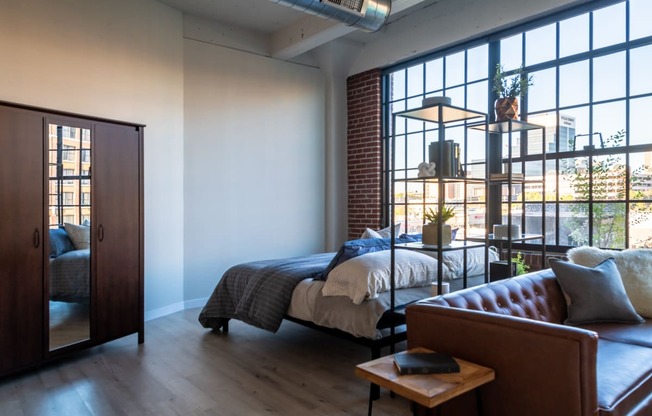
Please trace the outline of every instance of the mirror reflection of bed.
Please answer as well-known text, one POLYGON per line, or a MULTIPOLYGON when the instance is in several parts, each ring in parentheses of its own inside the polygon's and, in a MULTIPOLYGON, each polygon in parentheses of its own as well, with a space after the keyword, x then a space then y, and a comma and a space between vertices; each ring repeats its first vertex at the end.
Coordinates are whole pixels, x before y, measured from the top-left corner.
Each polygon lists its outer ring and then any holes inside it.
POLYGON ((49 249, 49 350, 53 350, 90 339, 91 231, 91 129, 62 124, 51 121, 49 125, 49 249))

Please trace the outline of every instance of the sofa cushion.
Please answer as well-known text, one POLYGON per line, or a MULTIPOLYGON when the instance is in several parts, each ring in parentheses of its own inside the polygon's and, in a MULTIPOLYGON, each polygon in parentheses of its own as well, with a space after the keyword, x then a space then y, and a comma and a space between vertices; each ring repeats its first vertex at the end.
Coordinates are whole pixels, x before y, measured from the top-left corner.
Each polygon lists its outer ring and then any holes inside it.
POLYGON ((602 340, 603 339, 620 342, 652 348, 652 321, 649 320, 643 323, 634 325, 625 325, 613 323, 605 323, 582 325, 580 326, 581 328, 597 332, 602 340))
POLYGON ((637 414, 635 411, 640 404, 644 403, 652 390, 652 349, 635 345, 605 340, 598 340, 597 372, 598 404, 600 408, 600 415, 624 415, 637 414))
POLYGON ((613 258, 608 258, 593 268, 554 259, 550 259, 550 263, 565 296, 567 300, 568 310, 568 317, 564 323, 571 325, 604 322, 637 323, 644 322, 642 318, 636 313, 626 293, 619 273, 613 258))
POLYGON ((570 249, 567 254, 571 262, 589 267, 593 267, 608 258, 613 257, 620 273, 626 291, 631 302, 636 310, 641 316, 652 318, 652 284, 652 250, 648 249, 628 249, 620 251, 614 250, 606 250, 593 247, 583 246, 570 249))

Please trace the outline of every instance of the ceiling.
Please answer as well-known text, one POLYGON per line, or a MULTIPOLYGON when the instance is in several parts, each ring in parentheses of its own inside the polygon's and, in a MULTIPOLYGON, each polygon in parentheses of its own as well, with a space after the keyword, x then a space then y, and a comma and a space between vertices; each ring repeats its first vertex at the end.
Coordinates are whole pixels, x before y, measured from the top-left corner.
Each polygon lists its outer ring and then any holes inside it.
POLYGON ((202 17, 241 28, 267 34, 271 34, 285 27, 306 16, 303 12, 275 3, 269 0, 159 0, 160 2, 191 15, 202 17))
MULTIPOLYGON (((291 59, 335 39, 344 38, 362 43, 372 38, 375 34, 366 33, 348 26, 306 13, 269 0, 157 0, 189 15, 200 17, 233 27, 251 31, 268 36, 270 40, 270 48, 269 55, 281 59, 291 59)), ((426 7, 447 0, 392 0, 392 10, 387 25, 409 14, 417 12, 426 7)))

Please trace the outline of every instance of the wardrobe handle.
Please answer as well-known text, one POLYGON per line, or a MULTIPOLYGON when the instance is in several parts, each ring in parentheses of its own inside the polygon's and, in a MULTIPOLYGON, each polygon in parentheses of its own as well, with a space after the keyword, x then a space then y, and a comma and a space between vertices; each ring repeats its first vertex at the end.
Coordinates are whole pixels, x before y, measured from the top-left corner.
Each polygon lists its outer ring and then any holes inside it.
POLYGON ((34 234, 34 247, 37 248, 40 246, 40 233, 38 229, 35 229, 34 234))
POLYGON ((104 230, 103 225, 100 225, 98 228, 98 239, 100 242, 103 241, 104 237, 104 230))

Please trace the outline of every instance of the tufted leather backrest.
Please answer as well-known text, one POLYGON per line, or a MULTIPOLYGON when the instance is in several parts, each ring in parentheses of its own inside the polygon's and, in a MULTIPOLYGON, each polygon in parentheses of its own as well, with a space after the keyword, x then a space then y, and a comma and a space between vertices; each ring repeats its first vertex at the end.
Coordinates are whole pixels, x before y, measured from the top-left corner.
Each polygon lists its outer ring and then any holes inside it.
POLYGON ((540 271, 531 273, 478 286, 423 300, 418 303, 429 303, 444 306, 490 312, 524 318, 528 318, 546 322, 561 324, 567 317, 566 301, 554 274, 550 268, 540 271))

